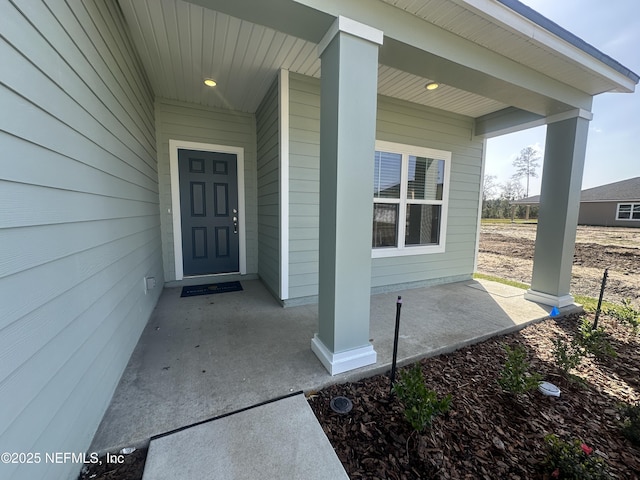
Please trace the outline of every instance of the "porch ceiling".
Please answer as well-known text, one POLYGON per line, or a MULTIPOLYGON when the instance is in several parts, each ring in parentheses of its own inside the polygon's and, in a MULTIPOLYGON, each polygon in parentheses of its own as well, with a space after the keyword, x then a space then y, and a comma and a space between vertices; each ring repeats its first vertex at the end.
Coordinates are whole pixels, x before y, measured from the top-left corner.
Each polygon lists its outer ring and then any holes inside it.
POLYGON ((633 91, 636 82, 615 62, 554 24, 544 27, 503 4, 509 0, 271 0, 118 0, 155 93, 159 97, 254 113, 280 68, 315 77, 320 77, 320 62, 317 56, 317 44, 337 15, 350 16, 385 32, 385 42, 380 52, 378 93, 477 118, 512 107, 545 117, 579 108, 590 110, 592 96, 607 91, 633 91), (431 80, 437 80, 444 87, 428 93, 423 87, 431 80), (203 79, 214 78, 219 85, 213 89, 203 86, 203 79))
MULTIPOLYGON (((320 60, 317 55, 317 43, 291 35, 182 0, 119 0, 133 39, 151 83, 155 96, 251 113, 255 111, 280 68, 316 78, 320 78, 320 60), (219 85, 212 89, 202 84, 205 78, 214 78, 219 85)), ((507 104, 444 84, 438 91, 429 92, 424 88, 430 79, 384 65, 379 65, 378 77, 380 94, 472 117, 477 117, 504 109, 507 104)))

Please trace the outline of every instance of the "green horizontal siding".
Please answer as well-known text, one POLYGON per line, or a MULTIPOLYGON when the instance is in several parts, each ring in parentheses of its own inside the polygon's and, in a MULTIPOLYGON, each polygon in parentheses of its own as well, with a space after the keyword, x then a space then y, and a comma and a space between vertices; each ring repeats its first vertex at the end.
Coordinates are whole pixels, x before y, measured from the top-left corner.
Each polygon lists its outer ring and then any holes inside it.
MULTIPOLYGON (((0 79, 0 259, 0 450, 19 452, 86 452, 124 369, 162 289, 163 279, 153 95, 137 54, 131 44, 118 4, 111 0, 72 2, 37 2, 18 0, 0 4, 0 56, 3 60, 0 79), (159 287, 145 294, 143 277, 154 276, 159 287)), ((70 463, 52 465, 44 462, 36 465, 1 465, 0 476, 7 479, 74 478, 82 465, 70 463)))
POLYGON ((279 181, 280 167, 279 110, 278 99, 279 81, 276 79, 262 101, 256 112, 257 140, 257 164, 258 174, 257 178, 258 200, 258 273, 263 282, 273 293, 280 294, 280 212, 279 181))
POLYGON ((289 146, 290 151, 289 164, 289 299, 317 295, 318 271, 318 255, 319 185, 319 145, 320 111, 319 80, 312 78, 290 73, 289 109, 290 113, 289 146))
MULTIPOLYGON (((470 277, 473 271, 479 195, 481 175, 482 141, 473 140, 473 122, 471 118, 425 107, 396 99, 379 96, 376 139, 452 152, 446 251, 444 253, 372 259, 372 289, 377 290, 394 285, 425 284, 470 277)), ((290 298, 317 296, 317 266, 319 167, 319 80, 292 74, 290 78, 290 107, 291 117, 290 140, 291 155, 290 162, 290 298)))

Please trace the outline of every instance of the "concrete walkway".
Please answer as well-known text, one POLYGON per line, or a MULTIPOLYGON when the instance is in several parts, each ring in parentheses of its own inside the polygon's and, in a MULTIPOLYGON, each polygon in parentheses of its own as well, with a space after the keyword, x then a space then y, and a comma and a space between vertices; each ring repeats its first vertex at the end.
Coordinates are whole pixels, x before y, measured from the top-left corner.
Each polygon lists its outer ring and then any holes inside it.
POLYGON ((348 476, 328 440, 303 394, 288 397, 151 440, 144 472, 143 480, 190 480, 213 479, 245 480, 263 479, 348 480, 348 476))
POLYGON ((407 363, 418 358, 448 351, 502 333, 510 332, 548 315, 550 308, 524 300, 522 290, 487 281, 469 281, 371 296, 371 339, 378 356, 378 362, 374 365, 331 377, 310 349, 310 342, 317 328, 317 309, 315 305, 283 309, 257 280, 241 282, 245 291, 187 298, 180 298, 180 288, 165 289, 157 306, 134 352, 93 441, 90 451, 104 452, 127 446, 144 444, 154 436, 295 392, 318 389, 331 383, 342 382, 389 371, 392 354, 396 301, 398 293, 403 297, 402 319, 400 331, 399 364, 407 363))

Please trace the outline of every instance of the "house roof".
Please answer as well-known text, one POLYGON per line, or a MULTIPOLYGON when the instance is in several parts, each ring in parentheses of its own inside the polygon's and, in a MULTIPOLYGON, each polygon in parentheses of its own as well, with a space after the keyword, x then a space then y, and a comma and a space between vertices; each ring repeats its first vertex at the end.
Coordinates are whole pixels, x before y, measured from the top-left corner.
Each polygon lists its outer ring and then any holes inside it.
MULTIPOLYGON (((598 202, 621 201, 640 201, 640 177, 636 177, 621 181, 587 189, 581 191, 581 202, 598 202)), ((533 196, 511 202, 512 205, 536 205, 540 203, 540 195, 533 196)))
POLYGON ((640 200, 640 177, 637 177, 625 180, 584 190, 581 193, 581 202, 594 202, 628 200, 640 200))
POLYGON ((629 78, 637 84, 640 80, 640 76, 615 60, 567 30, 542 15, 533 9, 517 0, 496 0, 499 2, 557 36, 603 63, 629 78))

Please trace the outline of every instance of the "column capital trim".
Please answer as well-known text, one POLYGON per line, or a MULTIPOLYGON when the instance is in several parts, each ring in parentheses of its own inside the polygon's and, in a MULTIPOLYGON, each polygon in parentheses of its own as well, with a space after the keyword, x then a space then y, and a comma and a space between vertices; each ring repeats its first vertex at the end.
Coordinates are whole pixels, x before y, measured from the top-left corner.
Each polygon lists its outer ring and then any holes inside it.
POLYGON ((328 45, 339 32, 347 33, 353 36, 358 37, 376 44, 382 45, 383 41, 383 33, 382 31, 344 16, 338 16, 318 45, 318 56, 321 56, 328 45))
POLYGON ((544 123, 549 124, 574 118, 581 118, 590 121, 593 119, 593 113, 583 109, 579 108, 565 112, 547 117, 544 121, 544 123))

